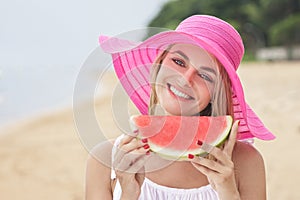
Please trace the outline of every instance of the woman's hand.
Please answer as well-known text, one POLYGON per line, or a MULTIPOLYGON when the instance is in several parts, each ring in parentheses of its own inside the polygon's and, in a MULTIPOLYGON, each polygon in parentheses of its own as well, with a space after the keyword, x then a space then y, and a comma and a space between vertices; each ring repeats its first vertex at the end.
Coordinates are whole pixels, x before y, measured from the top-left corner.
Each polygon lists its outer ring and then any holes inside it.
POLYGON ((149 154, 149 146, 146 139, 140 140, 136 139, 136 137, 125 135, 118 146, 117 150, 114 156, 114 160, 113 165, 115 172, 121 186, 122 190, 122 194, 121 199, 138 199, 141 191, 141 187, 145 176, 144 165, 146 161, 149 154))
POLYGON ((216 158, 216 160, 208 160, 210 159, 190 155, 191 161, 194 167, 198 169, 202 173, 207 176, 209 182, 212 186, 217 192, 220 199, 225 200, 229 199, 231 200, 236 199, 240 199, 239 191, 238 190, 235 177, 234 164, 232 160, 232 153, 236 142, 236 138, 239 120, 234 122, 229 138, 226 142, 223 150, 216 147, 211 146, 207 144, 203 144, 202 148, 208 152, 216 158))

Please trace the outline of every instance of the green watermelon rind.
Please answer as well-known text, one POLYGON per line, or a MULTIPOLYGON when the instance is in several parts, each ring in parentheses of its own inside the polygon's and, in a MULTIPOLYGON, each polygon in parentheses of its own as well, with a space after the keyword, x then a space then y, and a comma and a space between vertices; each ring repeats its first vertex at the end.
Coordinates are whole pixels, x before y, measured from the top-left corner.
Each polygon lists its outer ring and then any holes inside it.
MULTIPOLYGON (((188 154, 192 154, 196 156, 204 156, 208 154, 209 153, 200 148, 198 149, 181 152, 173 149, 168 151, 170 152, 168 153, 163 153, 160 151, 165 151, 165 147, 160 147, 156 145, 150 141, 148 141, 149 146, 151 151, 154 152, 159 155, 163 158, 170 160, 176 160, 181 161, 188 160, 188 154)), ((227 139, 228 138, 231 131, 233 121, 232 116, 228 115, 224 117, 226 117, 227 125, 226 129, 223 132, 214 143, 210 144, 211 145, 216 147, 220 147, 227 139)), ((130 125, 133 131, 137 129, 137 127, 135 124, 133 119, 139 115, 134 115, 130 117, 130 125)), ((143 139, 138 135, 137 138, 139 139, 143 139)))

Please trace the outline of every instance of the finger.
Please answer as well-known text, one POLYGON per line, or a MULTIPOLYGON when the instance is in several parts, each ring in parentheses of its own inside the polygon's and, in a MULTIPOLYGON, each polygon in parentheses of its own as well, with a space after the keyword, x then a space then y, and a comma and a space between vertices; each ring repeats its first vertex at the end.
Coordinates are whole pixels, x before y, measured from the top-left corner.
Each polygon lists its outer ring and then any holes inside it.
POLYGON ((146 153, 148 150, 140 148, 124 155, 122 159, 118 162, 114 162, 115 170, 118 171, 125 172, 136 173, 141 167, 144 163, 144 159, 141 158, 147 157, 146 153))
POLYGON ((226 154, 230 156, 230 158, 231 158, 234 146, 235 146, 238 129, 239 121, 238 119, 237 121, 235 121, 232 127, 228 141, 225 143, 224 150, 223 150, 226 154))
POLYGON ((145 145, 145 143, 144 143, 140 140, 136 139, 138 138, 133 138, 130 142, 125 144, 121 146, 119 146, 119 149, 125 151, 125 152, 129 152, 133 150, 141 147, 145 145))
POLYGON ((120 142, 118 146, 119 146, 119 147, 124 145, 128 143, 133 139, 136 137, 129 135, 124 135, 120 142))
POLYGON ((211 174, 211 170, 210 170, 206 167, 194 162, 192 162, 192 165, 203 174, 207 176, 209 176, 211 174))
POLYGON ((138 129, 134 129, 133 131, 128 133, 128 135, 135 137, 138 135, 139 131, 138 129))
POLYGON ((227 165, 231 164, 231 156, 230 156, 222 150, 219 148, 214 146, 207 143, 203 143, 201 147, 201 149, 213 156, 221 163, 225 165, 227 165))
POLYGON ((127 154, 126 154, 119 160, 121 161, 114 161, 114 163, 113 163, 115 171, 119 171, 124 172, 133 165, 136 160, 138 160, 138 158, 142 156, 141 154, 137 154, 137 153, 132 152, 127 154))
POLYGON ((216 174, 220 174, 219 173, 211 169, 210 169, 207 167, 198 163, 193 161, 194 162, 191 162, 193 166, 203 174, 206 176, 211 178, 212 177, 218 175, 216 174))
POLYGON ((207 177, 208 180, 212 187, 216 190, 215 186, 215 182, 218 182, 218 180, 223 179, 221 174, 206 167, 192 162, 192 165, 203 174, 207 177))
POLYGON ((131 173, 140 173, 138 174, 142 173, 143 175, 144 171, 144 169, 143 171, 146 161, 148 160, 149 156, 145 154, 143 155, 137 159, 131 167, 129 167, 127 171, 131 173))
POLYGON ((228 159, 228 156, 225 156, 223 151, 217 147, 214 146, 207 143, 203 143, 201 147, 201 149, 210 154, 214 156, 217 160, 223 164, 226 164, 228 159))
POLYGON ((129 142, 138 135, 139 131, 138 129, 135 129, 133 132, 125 134, 123 134, 123 136, 119 144, 120 145, 121 145, 125 144, 129 142))
POLYGON ((213 160, 208 159, 200 157, 195 157, 192 159, 192 163, 200 166, 205 167, 205 168, 218 173, 222 173, 223 171, 223 167, 222 167, 221 163, 217 162, 213 160))
POLYGON ((131 140, 127 140, 127 138, 125 138, 125 141, 121 143, 119 144, 121 145, 118 145, 117 153, 120 154, 120 152, 126 153, 139 148, 145 145, 145 144, 147 144, 142 141, 136 138, 132 137, 132 138, 129 139, 131 140), (127 142, 128 141, 130 142, 127 142))
POLYGON ((114 159, 116 162, 120 162, 120 161, 124 156, 126 154, 130 152, 140 148, 143 147, 144 149, 148 149, 149 147, 149 145, 142 142, 143 141, 138 140, 135 138, 133 138, 129 143, 123 144, 123 145, 118 147, 117 151, 114 157, 114 159))
POLYGON ((136 142, 133 137, 125 136, 124 137, 121 141, 117 147, 116 152, 114 156, 114 161, 117 163, 119 163, 123 156, 127 153, 132 150, 134 150, 134 146, 135 147, 136 147, 135 150, 138 147, 135 146, 136 142), (126 145, 127 145, 127 147, 123 147, 126 145))
MULTIPOLYGON (((217 147, 212 147, 211 152, 210 150, 210 155, 214 156, 218 162, 222 164, 222 165, 226 165, 230 166, 232 162, 231 159, 231 157, 224 152, 224 151, 217 147)), ((202 159, 204 159, 203 157, 202 159)))

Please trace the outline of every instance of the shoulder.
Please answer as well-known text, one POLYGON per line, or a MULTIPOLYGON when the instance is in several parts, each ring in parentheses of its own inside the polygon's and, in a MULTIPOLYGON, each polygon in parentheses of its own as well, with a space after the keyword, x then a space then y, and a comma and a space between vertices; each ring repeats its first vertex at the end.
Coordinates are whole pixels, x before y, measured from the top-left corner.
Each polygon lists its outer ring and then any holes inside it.
MULTIPOLYGON (((235 165, 235 172, 239 189, 241 191, 247 195, 252 195, 256 194, 264 197, 266 188, 265 171, 264 159, 260 153, 253 145, 241 142, 238 141, 235 146, 233 152, 232 158, 235 165)), ((256 197, 255 199, 261 199, 256 197)))
POLYGON ((250 168, 249 164, 254 165, 258 164, 262 164, 264 163, 263 158, 259 151, 251 144, 246 143, 238 141, 237 141, 234 148, 233 153, 233 159, 240 165, 246 165, 243 167, 245 167, 249 166, 250 168))
POLYGON ((114 142, 114 140, 106 140, 108 141, 104 141, 96 145, 89 153, 89 154, 87 162, 91 164, 95 164, 95 162, 107 166, 111 166, 111 160, 112 150, 114 142))
POLYGON ((87 159, 85 184, 86 186, 86 195, 87 199, 111 199, 111 154, 113 145, 113 141, 106 141, 99 144, 92 149, 87 159))
POLYGON ((260 153, 253 145, 237 141, 236 144, 234 148, 232 157, 236 167, 239 171, 243 173, 244 174, 239 174, 245 176, 248 174, 251 174, 252 171, 256 171, 259 169, 264 171, 264 161, 262 156, 260 153))

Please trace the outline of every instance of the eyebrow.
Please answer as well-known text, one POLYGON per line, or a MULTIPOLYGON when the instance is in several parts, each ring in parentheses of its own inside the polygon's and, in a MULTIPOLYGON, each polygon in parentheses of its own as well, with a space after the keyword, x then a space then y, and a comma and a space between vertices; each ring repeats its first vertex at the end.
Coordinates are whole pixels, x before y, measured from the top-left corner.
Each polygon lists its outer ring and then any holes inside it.
POLYGON ((180 55, 187 60, 190 61, 189 57, 184 53, 182 51, 178 50, 175 51, 170 53, 176 54, 174 53, 176 53, 180 55))
POLYGON ((201 66, 200 68, 204 70, 212 73, 216 76, 217 76, 217 74, 215 70, 213 68, 205 66, 201 66))
MULTIPOLYGON (((188 61, 190 61, 189 57, 183 52, 179 50, 177 50, 173 52, 170 53, 174 54, 176 53, 182 56, 182 57, 188 61)), ((210 67, 204 66, 200 66, 200 69, 213 73, 215 75, 217 75, 216 71, 212 68, 210 67)))

